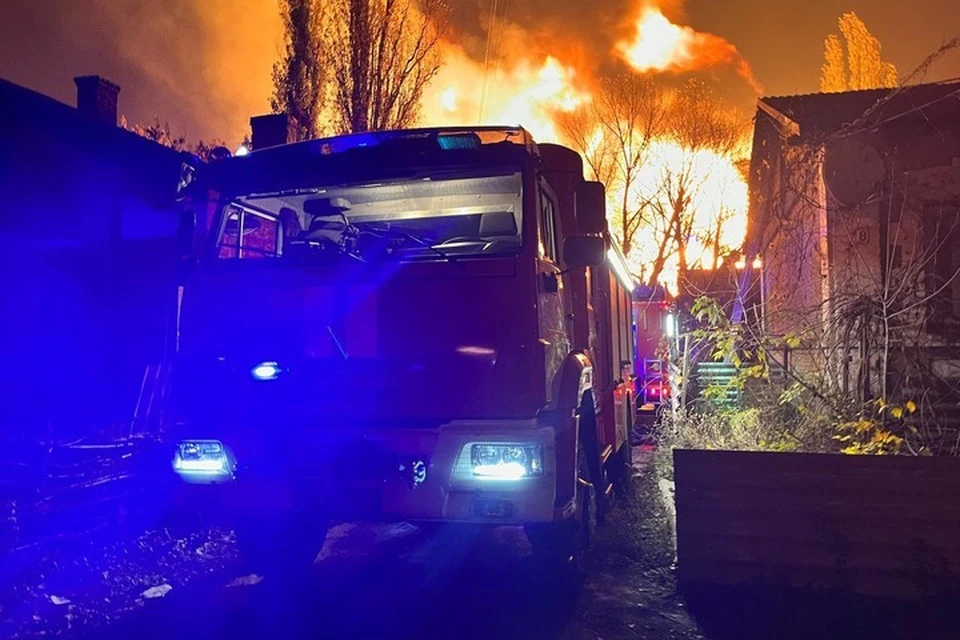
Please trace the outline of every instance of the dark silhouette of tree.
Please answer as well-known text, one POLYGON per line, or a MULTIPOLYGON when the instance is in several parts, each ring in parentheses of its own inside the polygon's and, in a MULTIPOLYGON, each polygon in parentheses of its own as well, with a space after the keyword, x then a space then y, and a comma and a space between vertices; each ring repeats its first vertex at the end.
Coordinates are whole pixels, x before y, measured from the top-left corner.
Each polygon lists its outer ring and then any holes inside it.
POLYGON ((440 0, 335 0, 327 5, 330 13, 323 39, 326 64, 330 71, 333 127, 340 133, 403 128, 415 123, 418 117, 424 87, 439 69, 441 62, 439 46, 449 24, 448 7, 440 0))
POLYGON ((274 65, 272 73, 274 88, 270 103, 274 112, 288 114, 296 121, 299 139, 310 139, 319 137, 323 129, 322 115, 325 85, 327 74, 324 62, 323 21, 327 4, 321 0, 280 0, 285 42, 282 57, 274 65))
POLYGON ((130 125, 125 117, 121 117, 120 122, 121 127, 154 142, 178 151, 185 151, 196 155, 206 162, 212 159, 212 152, 219 147, 226 147, 226 143, 219 139, 212 139, 208 141, 198 141, 194 143, 189 142, 185 133, 173 134, 168 121, 161 121, 158 116, 154 116, 153 122, 147 125, 139 124, 130 125))

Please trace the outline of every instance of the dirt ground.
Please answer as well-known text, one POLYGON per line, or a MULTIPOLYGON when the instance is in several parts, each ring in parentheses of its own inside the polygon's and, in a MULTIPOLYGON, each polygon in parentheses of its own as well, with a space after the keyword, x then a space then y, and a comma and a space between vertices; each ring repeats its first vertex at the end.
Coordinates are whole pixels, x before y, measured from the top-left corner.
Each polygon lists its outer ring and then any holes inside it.
POLYGON ((701 638, 696 621, 692 618, 684 601, 677 593, 671 528, 668 515, 659 496, 660 488, 652 473, 644 473, 638 476, 634 496, 622 500, 608 518, 606 525, 599 528, 594 548, 586 564, 586 577, 578 604, 576 621, 567 637, 588 640, 619 638, 662 638, 692 640, 701 638))
POLYGON ((77 638, 259 637, 282 632, 285 637, 443 637, 451 631, 450 621, 486 620, 490 628, 464 629, 456 634, 462 637, 597 639, 620 638, 701 638, 676 589, 666 513, 655 498, 658 489, 652 477, 640 477, 634 498, 621 500, 598 532, 594 548, 585 563, 585 577, 578 589, 559 591, 548 588, 529 569, 529 548, 520 529, 493 530, 475 540, 421 531, 410 524, 374 525, 347 523, 332 529, 311 573, 295 580, 251 573, 238 559, 230 530, 212 528, 176 535, 160 527, 128 540, 92 539, 5 561, 0 588, 0 638, 66 637, 77 638))
POLYGON ((669 515, 661 498, 663 489, 648 470, 650 450, 638 451, 640 472, 633 497, 621 499, 597 533, 594 547, 585 562, 584 580, 574 588, 551 583, 535 570, 523 530, 505 527, 467 536, 461 528, 424 530, 406 523, 379 524, 341 523, 332 529, 314 565, 296 576, 272 572, 254 573, 238 558, 231 530, 211 527, 176 534, 159 526, 137 536, 122 537, 105 531, 88 539, 0 558, 0 638, 202 638, 206 640, 246 638, 388 637, 392 640, 435 638, 556 638, 564 640, 653 639, 708 640, 855 638, 959 638, 960 599, 908 603, 865 600, 849 594, 782 592, 763 586, 678 592, 669 515))

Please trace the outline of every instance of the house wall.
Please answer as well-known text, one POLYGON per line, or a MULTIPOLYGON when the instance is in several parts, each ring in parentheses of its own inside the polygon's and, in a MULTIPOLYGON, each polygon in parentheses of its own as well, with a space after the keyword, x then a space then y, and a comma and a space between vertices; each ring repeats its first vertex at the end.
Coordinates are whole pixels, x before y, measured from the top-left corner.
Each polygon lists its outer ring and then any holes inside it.
POLYGON ((175 167, 176 154, 141 146, 136 139, 131 150, 126 133, 108 129, 86 129, 74 122, 9 120, 0 126, 0 268, 0 296, 4 319, 0 347, 5 363, 0 369, 0 388, 4 388, 4 402, 0 404, 0 437, 41 433, 60 439, 70 439, 115 423, 129 423, 145 366, 161 357, 166 346, 167 322, 175 291, 174 271, 176 211, 151 195, 176 186, 169 178, 175 167))
POLYGON ((819 155, 787 149, 785 161, 779 171, 778 195, 770 201, 764 213, 772 219, 769 239, 762 253, 767 329, 777 335, 802 332, 817 323, 821 317, 825 277, 825 248, 822 243, 824 199, 819 177, 819 155))
POLYGON ((767 226, 767 243, 763 254, 767 330, 777 334, 797 333, 820 323, 825 330, 811 335, 811 342, 828 346, 821 354, 804 351, 805 344, 793 355, 793 364, 801 368, 825 367, 840 387, 868 398, 895 387, 905 375, 893 358, 883 379, 876 325, 866 332, 851 327, 850 318, 859 313, 876 315, 878 307, 895 320, 891 326, 916 328, 912 333, 901 328, 924 359, 939 371, 960 371, 960 361, 945 350, 960 337, 960 276, 950 280, 960 269, 960 117, 952 101, 935 110, 902 116, 853 136, 837 136, 825 147, 817 148, 823 136, 801 138, 760 111, 755 131, 779 152, 777 158, 764 158, 765 177, 751 176, 751 227, 767 226), (928 298, 935 293, 942 304, 930 307, 928 298))

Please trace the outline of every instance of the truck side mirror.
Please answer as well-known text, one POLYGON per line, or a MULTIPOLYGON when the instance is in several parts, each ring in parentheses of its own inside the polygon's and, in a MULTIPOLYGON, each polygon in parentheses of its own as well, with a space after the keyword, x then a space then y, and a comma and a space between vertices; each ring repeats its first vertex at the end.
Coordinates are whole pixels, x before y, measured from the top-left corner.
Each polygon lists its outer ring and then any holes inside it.
POLYGON ((605 261, 607 248, 604 238, 591 236, 571 236, 564 239, 563 254, 564 261, 568 267, 598 266, 605 261))
POLYGON ((604 185, 599 182, 589 181, 581 183, 577 186, 575 194, 576 204, 576 220, 580 233, 593 234, 606 232, 607 224, 605 207, 606 202, 604 185))

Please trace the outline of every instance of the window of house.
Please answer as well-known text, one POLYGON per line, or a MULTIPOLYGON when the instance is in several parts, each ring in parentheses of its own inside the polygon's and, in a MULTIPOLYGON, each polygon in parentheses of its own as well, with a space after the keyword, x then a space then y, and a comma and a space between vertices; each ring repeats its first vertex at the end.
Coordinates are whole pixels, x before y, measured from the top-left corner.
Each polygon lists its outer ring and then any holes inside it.
POLYGON ((957 276, 960 266, 960 207, 955 203, 938 203, 926 203, 923 216, 926 245, 926 253, 931 258, 926 267, 926 281, 927 295, 932 296, 931 303, 934 310, 934 323, 940 323, 948 318, 957 318, 960 314, 960 280, 957 276))

